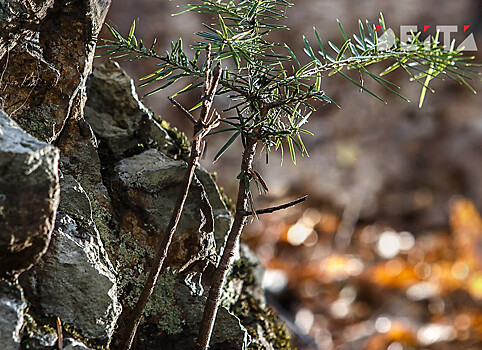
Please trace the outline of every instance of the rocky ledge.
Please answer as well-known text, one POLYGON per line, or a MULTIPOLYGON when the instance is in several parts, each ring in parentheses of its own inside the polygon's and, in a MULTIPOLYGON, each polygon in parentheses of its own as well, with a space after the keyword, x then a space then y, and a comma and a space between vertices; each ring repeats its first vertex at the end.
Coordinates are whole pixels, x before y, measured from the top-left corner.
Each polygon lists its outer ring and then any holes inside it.
MULTIPOLYGON (((189 149, 188 138, 150 111, 138 98, 133 81, 114 62, 91 69, 95 42, 109 5, 108 0, 89 0, 30 2, 8 0, 0 3, 0 66, 2 70, 0 90, 0 342, 2 349, 58 349, 60 341, 65 349, 95 349, 116 348, 116 327, 134 306, 150 266, 155 248, 162 239, 179 187, 189 149)), ((147 308, 135 345, 139 349, 192 349, 201 320, 207 287, 220 250, 232 221, 232 217, 212 176, 203 169, 198 169, 163 273, 147 308)), ((242 245, 224 292, 223 307, 218 314, 211 349, 289 349, 289 338, 284 327, 267 307, 260 285, 262 269, 247 247, 242 245)))

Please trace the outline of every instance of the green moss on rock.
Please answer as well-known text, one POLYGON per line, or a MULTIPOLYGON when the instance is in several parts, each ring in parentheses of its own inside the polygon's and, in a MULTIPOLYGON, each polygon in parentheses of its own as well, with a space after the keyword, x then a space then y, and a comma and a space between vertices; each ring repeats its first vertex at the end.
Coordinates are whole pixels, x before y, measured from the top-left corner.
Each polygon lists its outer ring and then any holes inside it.
MULTIPOLYGON (((27 313, 24 316, 23 336, 22 343, 22 349, 29 349, 33 347, 35 349, 46 346, 50 343, 55 343, 55 348, 58 342, 56 319, 52 317, 43 318, 35 317, 27 313)), ((104 346, 100 345, 81 334, 82 332, 72 325, 61 321, 63 339, 72 338, 84 344, 88 347, 95 350, 103 350, 108 349, 104 346)))
POLYGON ((158 282, 146 307, 145 314, 152 317, 159 317, 157 324, 159 329, 171 335, 178 334, 182 331, 181 323, 182 317, 182 311, 180 307, 174 304, 174 292, 176 281, 175 275, 169 271, 160 275, 158 282))
MULTIPOLYGON (((145 269, 146 259, 154 257, 154 249, 148 245, 142 246, 135 238, 132 234, 128 233, 122 236, 120 244, 116 253, 117 257, 116 266, 119 273, 119 287, 121 299, 132 310, 135 306, 144 286, 148 273, 145 269)), ((182 311, 180 307, 175 304, 173 292, 176 282, 176 278, 172 271, 168 271, 159 276, 158 281, 146 307, 145 316, 150 319, 155 319, 159 329, 169 334, 179 334, 182 330, 181 324, 182 320, 181 315, 182 311)))
POLYGON ((268 307, 262 306, 258 300, 252 296, 243 294, 231 310, 236 316, 238 316, 252 338, 252 343, 249 345, 248 350, 267 350, 268 348, 265 344, 269 343, 273 349, 293 349, 290 344, 290 334, 285 325, 280 320, 278 316, 268 307))
POLYGON ((255 272, 256 265, 246 257, 241 257, 233 266, 228 278, 230 284, 237 280, 243 282, 240 294, 236 301, 230 305, 229 310, 241 320, 241 322, 247 329, 252 341, 248 348, 250 350, 263 350, 274 349, 278 350, 285 349, 293 349, 290 344, 290 334, 286 327, 279 318, 270 308, 266 306, 264 300, 259 300, 260 290, 255 272))
POLYGON ((158 116, 155 116, 156 120, 160 123, 161 127, 166 130, 172 141, 174 145, 174 148, 168 151, 168 155, 174 159, 179 159, 187 161, 189 157, 190 151, 190 143, 188 137, 183 132, 178 130, 176 127, 172 127, 167 121, 163 120, 158 116))

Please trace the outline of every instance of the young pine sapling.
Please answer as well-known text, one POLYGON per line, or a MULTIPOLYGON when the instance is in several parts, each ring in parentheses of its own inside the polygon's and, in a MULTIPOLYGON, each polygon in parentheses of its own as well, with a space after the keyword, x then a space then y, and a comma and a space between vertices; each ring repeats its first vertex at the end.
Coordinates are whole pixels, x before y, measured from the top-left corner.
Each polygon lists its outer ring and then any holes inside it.
MULTIPOLYGON (((198 67, 197 59, 202 51, 207 51, 208 59, 217 63, 219 75, 219 88, 208 96, 226 94, 233 105, 222 112, 233 115, 216 118, 228 127, 210 134, 232 132, 231 136, 215 156, 216 161, 239 137, 243 147, 234 220, 220 261, 212 280, 196 345, 196 349, 207 349, 219 306, 222 288, 248 216, 269 213, 297 204, 306 198, 268 209, 255 210, 251 185, 253 181, 262 193, 268 190, 264 180, 252 166, 258 145, 263 146, 267 161, 272 149, 282 152, 287 145, 292 161, 296 162, 296 152, 308 156, 301 134, 312 134, 303 128, 315 110, 314 103, 336 103, 322 91, 322 78, 338 74, 363 91, 386 103, 382 98, 365 86, 364 77, 368 77, 387 90, 408 101, 399 91, 400 86, 382 77, 390 72, 401 69, 422 86, 419 104, 422 105, 431 80, 443 76, 469 86, 466 79, 479 79, 479 75, 471 70, 469 60, 453 43, 448 49, 438 43, 438 35, 429 43, 420 40, 420 33, 413 33, 409 45, 396 37, 390 38, 393 44, 388 46, 387 38, 377 36, 377 25, 359 21, 359 35, 354 34, 352 39, 348 37, 342 25, 338 23, 343 40, 342 46, 327 42, 336 55, 329 56, 316 29, 314 33, 317 49, 303 36, 304 49, 309 61, 302 64, 287 44, 269 41, 268 35, 271 31, 289 29, 279 23, 291 3, 284 0, 246 0, 241 1, 202 1, 198 4, 183 5, 184 12, 193 12, 213 15, 214 24, 204 24, 205 30, 197 33, 201 40, 193 45, 194 57, 191 61, 183 50, 181 39, 171 45, 171 51, 162 56, 158 54, 153 45, 148 49, 134 34, 134 23, 126 39, 115 28, 109 27, 113 37, 104 47, 109 49, 106 54, 118 57, 133 55, 131 59, 152 58, 160 60, 159 69, 142 79, 147 81, 140 86, 163 80, 167 83, 148 94, 155 93, 180 80, 190 80, 180 93, 199 88, 204 84, 198 80, 211 81, 204 76, 209 67, 198 67), (385 62, 391 63, 381 74, 371 73, 370 66, 385 62)), ((154 283, 154 277, 140 298, 134 313, 138 321, 154 283)), ((197 163, 200 145, 194 136, 191 156, 197 163)), ((202 106, 201 121, 205 108, 205 96, 192 110, 202 106)), ((379 27, 387 31, 384 19, 380 14, 379 27)), ((163 263, 150 272, 156 277, 163 263)), ((166 254, 169 241, 159 248, 166 254)), ((189 172, 189 167, 184 185, 188 185, 189 172)), ((135 333, 135 326, 129 333, 131 338, 135 333)), ((183 210, 181 201, 176 210, 183 210)), ((170 227, 173 235, 176 225, 170 227)))

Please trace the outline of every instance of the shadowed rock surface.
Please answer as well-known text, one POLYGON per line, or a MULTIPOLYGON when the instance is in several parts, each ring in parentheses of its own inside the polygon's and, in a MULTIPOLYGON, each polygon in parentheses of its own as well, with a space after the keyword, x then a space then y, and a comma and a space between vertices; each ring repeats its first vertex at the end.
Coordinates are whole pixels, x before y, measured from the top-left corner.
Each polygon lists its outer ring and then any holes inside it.
POLYGON ((80 184, 75 181, 72 176, 65 175, 61 183, 61 193, 62 199, 51 244, 46 254, 37 266, 21 276, 21 283, 25 290, 27 298, 32 304, 30 312, 44 318, 53 318, 57 317, 76 328, 93 343, 103 345, 108 344, 121 309, 118 299, 115 271, 106 254, 100 236, 92 219, 92 213, 89 199, 80 184))
POLYGON ((39 141, 26 133, 0 109, 0 276, 10 275, 19 273, 31 267, 45 252, 49 243, 59 201, 59 184, 58 173, 59 151, 54 147, 44 142, 39 141))
POLYGON ((5 24, 8 28, 9 46, 7 50, 0 51, 1 66, 5 68, 1 83, 2 94, 1 107, 23 128, 39 139, 51 142, 58 137, 75 104, 76 99, 91 69, 96 40, 108 8, 110 0, 49 1, 38 5, 25 5, 23 1, 9 0, 2 16, 7 16, 5 24))
POLYGON ((0 344, 2 345, 2 349, 7 350, 16 350, 20 348, 21 332, 24 314, 27 305, 23 297, 22 289, 16 284, 1 280, 0 281, 0 344))
POLYGON ((92 127, 98 136, 106 141, 109 149, 113 156, 119 159, 128 151, 145 145, 148 141, 155 143, 158 148, 166 152, 173 151, 175 147, 166 132, 153 117, 152 113, 138 98, 133 80, 114 62, 109 63, 95 69, 89 79, 87 85, 89 96, 88 102, 85 108, 85 119, 92 127), (130 96, 120 100, 119 96, 130 96))
MULTIPOLYGON (((119 197, 119 203, 128 203, 122 216, 120 224, 122 232, 132 231, 132 221, 143 222, 143 229, 133 233, 138 240, 147 240, 153 247, 157 247, 163 237, 169 222, 171 214, 184 173, 187 167, 184 162, 170 159, 153 149, 123 160, 116 165, 115 169, 116 177, 114 181, 119 197)), ((168 257, 171 266, 175 268, 181 268, 186 264, 214 253, 213 220, 212 211, 201 183, 195 178, 182 214, 177 231, 172 243, 168 257)))

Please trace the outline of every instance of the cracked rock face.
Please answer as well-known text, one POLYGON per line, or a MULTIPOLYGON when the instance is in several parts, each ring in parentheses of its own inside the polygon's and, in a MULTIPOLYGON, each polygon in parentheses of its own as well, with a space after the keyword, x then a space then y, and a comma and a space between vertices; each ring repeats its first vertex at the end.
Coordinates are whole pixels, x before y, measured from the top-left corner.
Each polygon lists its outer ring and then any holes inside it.
POLYGON ((140 101, 135 89, 134 81, 114 62, 110 62, 94 69, 87 83, 88 99, 85 109, 85 118, 99 138, 105 140, 113 156, 117 159, 123 158, 128 150, 135 149, 140 144, 144 147, 153 143, 159 150, 166 151, 172 149, 173 145, 165 130, 153 119, 152 112, 140 101))
POLYGON ((0 276, 19 273, 31 267, 42 255, 46 250, 49 243, 59 201, 59 184, 58 173, 59 151, 54 147, 37 140, 20 129, 16 123, 0 110, 0 276))
MULTIPOLYGON (((115 168, 117 179, 113 182, 118 186, 121 201, 128 203, 128 207, 121 220, 121 231, 131 233, 138 239, 156 247, 166 231, 186 168, 186 163, 168 158, 157 150, 152 149, 135 156, 121 160, 115 168), (133 228, 133 222, 144 223, 133 228)), ((212 233, 212 211, 203 188, 196 178, 191 187, 177 230, 170 248, 168 259, 172 267, 180 268, 192 259, 203 257, 210 253, 215 244, 212 233)))
POLYGON ((72 326, 83 336, 101 345, 107 345, 113 332, 116 321, 121 312, 121 306, 117 299, 117 286, 114 269, 105 251, 98 231, 93 220, 91 203, 86 193, 80 184, 71 175, 64 175, 61 180, 62 198, 50 247, 37 266, 20 277, 21 282, 28 300, 32 303, 31 311, 34 316, 47 317, 60 317, 62 321, 72 326))
MULTIPOLYGON (((69 327, 64 327, 64 349, 85 349, 109 346, 116 322, 122 322, 121 302, 127 312, 137 298, 153 254, 165 232, 186 166, 183 160, 189 152, 187 137, 159 121, 139 100, 132 81, 118 65, 111 63, 96 68, 87 82, 92 65, 95 42, 111 0, 38 1, 0 0, 0 107, 10 115, 0 114, 0 349, 18 349, 20 340, 24 349, 53 349, 58 341, 55 329, 55 318, 59 317, 69 327), (2 284, 1 275, 18 275, 24 294, 17 284, 2 284), (36 139, 56 144, 58 149, 36 139), (59 205, 59 172, 61 197, 59 205)), ((174 268, 176 273, 166 272, 160 278, 139 333, 139 347, 157 349, 161 346, 174 349, 191 348, 202 316, 204 283, 202 274, 210 271, 210 258, 216 259, 215 243, 220 248, 232 222, 232 218, 212 177, 202 169, 198 169, 165 268, 174 268)), ((248 333, 237 318, 223 309, 219 313, 213 340, 213 349, 245 349, 248 333)))
POLYGON ((83 228, 69 215, 63 213, 59 213, 50 248, 40 263, 27 274, 21 275, 21 282, 26 291, 27 299, 34 301, 34 313, 46 317, 59 317, 65 322, 73 326, 84 336, 99 344, 106 345, 113 332, 117 318, 121 312, 121 308, 117 300, 117 290, 116 279, 109 266, 105 264, 105 253, 99 239, 83 228))
POLYGON ((46 15, 48 9, 53 5, 54 0, 17 1, 13 0, 2 0, 0 3, 0 57, 15 46, 19 37, 29 31, 31 27, 38 24, 46 15))
POLYGON ((51 142, 58 137, 71 111, 80 92, 84 87, 87 76, 91 69, 96 40, 111 0, 35 1, 8 0, 0 2, 0 67, 5 67, 0 87, 2 91, 0 105, 21 127, 40 139, 51 142))
POLYGON ((16 284, 2 280, 0 280, 0 342, 2 350, 16 350, 20 349, 20 332, 22 327, 24 314, 27 305, 23 297, 22 289, 16 284))

